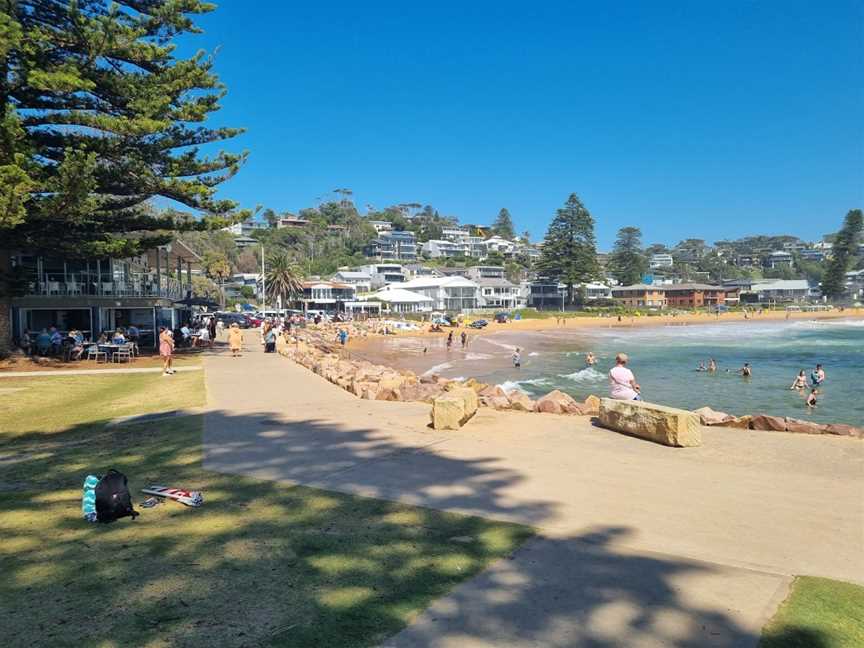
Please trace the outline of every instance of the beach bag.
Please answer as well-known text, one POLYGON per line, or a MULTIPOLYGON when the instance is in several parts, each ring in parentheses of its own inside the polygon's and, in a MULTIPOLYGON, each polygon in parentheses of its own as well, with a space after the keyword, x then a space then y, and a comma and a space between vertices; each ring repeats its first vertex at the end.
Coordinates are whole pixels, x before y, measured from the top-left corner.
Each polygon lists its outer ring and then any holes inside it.
POLYGON ((96 517, 96 521, 103 523, 109 523, 123 517, 131 516, 134 520, 139 514, 132 506, 131 496, 128 486, 128 481, 125 475, 114 469, 110 469, 98 482, 93 489, 96 517))

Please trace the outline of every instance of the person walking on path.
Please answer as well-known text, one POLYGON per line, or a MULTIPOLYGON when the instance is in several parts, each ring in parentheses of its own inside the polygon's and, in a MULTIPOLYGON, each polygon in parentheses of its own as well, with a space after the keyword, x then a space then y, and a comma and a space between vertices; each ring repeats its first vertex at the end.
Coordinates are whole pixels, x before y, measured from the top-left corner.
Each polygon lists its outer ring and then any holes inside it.
POLYGON ((635 377, 632 371, 626 367, 629 359, 626 353, 620 353, 616 355, 616 366, 611 369, 609 373, 610 389, 610 396, 612 399, 625 400, 641 400, 641 388, 636 382, 635 377))
POLYGON ((208 320, 207 327, 209 334, 209 347, 212 348, 217 334, 217 328, 216 319, 214 315, 208 320))
POLYGON ((163 362, 163 375, 171 375, 175 373, 172 367, 174 345, 174 341, 172 332, 164 326, 160 326, 159 333, 159 349, 163 362))
POLYGON ((235 322, 229 327, 228 336, 229 347, 233 357, 239 357, 242 345, 243 337, 239 325, 235 322))

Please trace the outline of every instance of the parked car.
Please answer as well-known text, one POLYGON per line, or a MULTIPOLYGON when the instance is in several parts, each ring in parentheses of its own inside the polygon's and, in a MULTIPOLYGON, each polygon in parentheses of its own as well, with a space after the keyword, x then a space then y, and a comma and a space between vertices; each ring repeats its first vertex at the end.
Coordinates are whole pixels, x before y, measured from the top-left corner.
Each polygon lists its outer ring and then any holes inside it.
POLYGON ((481 329, 487 326, 488 325, 488 321, 484 319, 474 320, 470 325, 469 323, 469 327, 476 329, 481 329))
POLYGON ((507 323, 510 318, 510 313, 501 311, 495 314, 494 319, 496 323, 507 323))
POLYGON ((241 329, 246 329, 250 327, 250 324, 246 317, 240 313, 232 312, 217 312, 215 315, 217 321, 222 321, 227 328, 236 322, 241 329))
POLYGON ((259 327, 263 319, 259 315, 246 313, 244 315, 251 328, 252 327, 259 327))

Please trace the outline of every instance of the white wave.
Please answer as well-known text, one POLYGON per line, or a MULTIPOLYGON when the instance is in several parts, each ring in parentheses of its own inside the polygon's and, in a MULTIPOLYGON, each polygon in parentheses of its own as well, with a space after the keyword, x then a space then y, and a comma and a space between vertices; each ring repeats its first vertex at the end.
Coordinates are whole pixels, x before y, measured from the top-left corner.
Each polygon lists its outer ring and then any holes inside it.
POLYGON ((466 360, 482 360, 491 359, 493 356, 487 354, 477 353, 472 353, 468 352, 465 357, 466 360))
POLYGON ((515 351, 518 347, 491 339, 491 336, 483 336, 479 338, 479 340, 486 343, 506 349, 509 351, 515 351))
POLYGON ((537 356, 541 355, 537 352, 530 352, 528 355, 530 357, 537 356))
POLYGON ((537 379, 532 379, 517 381, 518 384, 521 384, 539 386, 549 385, 553 382, 547 378, 535 378, 537 379))
POLYGON ((513 391, 519 391, 525 393, 525 391, 521 386, 519 381, 506 381, 497 385, 502 388, 505 393, 509 393, 513 391))
POLYGON ((560 374, 559 377, 571 380, 575 382, 583 383, 592 382, 600 382, 606 379, 605 375, 591 367, 588 367, 569 374, 560 374))
POLYGON ((428 376, 436 373, 440 373, 442 371, 453 368, 453 365, 449 363, 441 363, 443 364, 436 365, 432 367, 421 375, 428 376))

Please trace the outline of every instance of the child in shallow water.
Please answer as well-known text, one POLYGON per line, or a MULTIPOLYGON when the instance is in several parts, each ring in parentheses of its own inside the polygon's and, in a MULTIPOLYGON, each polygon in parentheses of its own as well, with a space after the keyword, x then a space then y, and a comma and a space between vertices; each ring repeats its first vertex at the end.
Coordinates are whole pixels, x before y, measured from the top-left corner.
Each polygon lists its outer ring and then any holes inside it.
POLYGON ((817 404, 817 389, 813 388, 811 391, 806 400, 806 404, 808 408, 815 408, 817 404))

